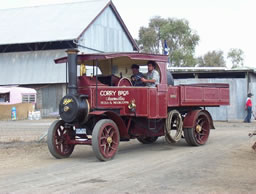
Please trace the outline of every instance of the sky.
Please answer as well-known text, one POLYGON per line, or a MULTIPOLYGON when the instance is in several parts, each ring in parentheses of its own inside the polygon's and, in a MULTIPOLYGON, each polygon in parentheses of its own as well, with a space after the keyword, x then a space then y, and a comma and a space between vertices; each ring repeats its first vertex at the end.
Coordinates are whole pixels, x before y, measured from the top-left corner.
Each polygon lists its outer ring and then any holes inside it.
MULTIPOLYGON (((225 57, 231 48, 241 48, 244 52, 245 66, 256 67, 256 62, 254 58, 256 50, 256 27, 255 23, 256 15, 256 0, 154 0, 112 0, 133 37, 138 39, 138 31, 141 26, 147 26, 151 18, 155 16, 160 16, 164 18, 180 18, 188 20, 192 29, 200 36, 200 40, 199 44, 196 48, 196 56, 201 56, 209 51, 218 50, 224 51, 225 57)), ((0 0, 0 9, 39 5, 80 1, 82 0, 7 0, 9 1, 0 0)), ((227 59, 227 65, 230 66, 230 61, 227 59)))

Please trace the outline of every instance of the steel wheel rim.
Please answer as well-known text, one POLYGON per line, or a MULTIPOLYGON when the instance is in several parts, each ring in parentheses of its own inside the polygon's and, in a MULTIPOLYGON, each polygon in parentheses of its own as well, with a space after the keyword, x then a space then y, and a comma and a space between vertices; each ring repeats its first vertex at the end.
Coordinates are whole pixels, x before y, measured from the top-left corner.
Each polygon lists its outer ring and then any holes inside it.
POLYGON ((99 147, 100 152, 105 158, 109 158, 113 157, 118 149, 119 140, 118 136, 118 132, 114 125, 113 125, 110 123, 106 124, 105 124, 101 127, 100 132, 98 137, 99 147))
POLYGON ((55 147, 57 152, 62 155, 68 155, 72 149, 72 145, 69 145, 67 142, 69 136, 68 133, 68 129, 63 126, 63 124, 59 124, 58 126, 57 124, 55 131, 53 139, 53 143, 55 147))
POLYGON ((200 115, 197 119, 196 124, 194 128, 195 136, 196 140, 199 144, 203 144, 207 141, 209 134, 210 131, 209 122, 206 116, 202 115, 200 115))

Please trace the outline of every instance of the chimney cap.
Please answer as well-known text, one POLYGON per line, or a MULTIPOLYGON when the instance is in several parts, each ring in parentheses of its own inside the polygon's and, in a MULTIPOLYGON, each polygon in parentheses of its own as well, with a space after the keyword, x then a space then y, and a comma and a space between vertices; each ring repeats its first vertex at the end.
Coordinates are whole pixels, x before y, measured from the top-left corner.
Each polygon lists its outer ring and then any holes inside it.
POLYGON ((69 54, 76 54, 80 51, 78 49, 74 48, 75 49, 70 49, 66 50, 66 53, 69 54))

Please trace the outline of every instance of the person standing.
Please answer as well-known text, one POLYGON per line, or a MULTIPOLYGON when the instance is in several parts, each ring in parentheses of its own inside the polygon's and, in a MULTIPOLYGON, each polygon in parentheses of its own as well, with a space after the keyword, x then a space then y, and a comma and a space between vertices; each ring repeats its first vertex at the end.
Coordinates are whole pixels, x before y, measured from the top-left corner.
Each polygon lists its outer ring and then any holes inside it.
POLYGON ((244 122, 250 123, 251 122, 252 108, 252 104, 251 97, 254 95, 252 93, 248 93, 247 97, 248 97, 246 101, 245 109, 247 110, 247 115, 245 119, 244 118, 244 122))

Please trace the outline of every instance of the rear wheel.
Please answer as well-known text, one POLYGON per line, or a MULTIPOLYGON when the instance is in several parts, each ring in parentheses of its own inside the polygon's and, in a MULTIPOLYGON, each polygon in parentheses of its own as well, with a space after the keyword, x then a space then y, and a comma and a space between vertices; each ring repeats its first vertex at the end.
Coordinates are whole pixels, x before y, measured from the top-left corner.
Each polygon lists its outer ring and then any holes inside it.
POLYGON ((137 137, 137 139, 140 143, 145 144, 151 144, 155 142, 157 142, 155 141, 159 138, 157 137, 137 137))
POLYGON ((70 128, 65 128, 64 124, 66 123, 62 120, 57 120, 53 122, 49 128, 48 133, 47 140, 48 148, 50 152, 55 158, 59 159, 64 158, 68 158, 72 153, 74 149, 74 145, 68 144, 68 140, 70 137, 70 128))
POLYGON ((207 142, 210 132, 210 123, 207 114, 203 112, 199 112, 196 119, 195 124, 193 128, 185 129, 184 130, 184 134, 186 142, 190 145, 195 146, 203 145, 207 142))
POLYGON ((115 154, 117 153, 120 139, 119 131, 117 126, 112 120, 108 119, 103 119, 98 121, 93 129, 92 136, 92 148, 97 158, 102 161, 106 161, 111 159, 114 158, 115 154))

